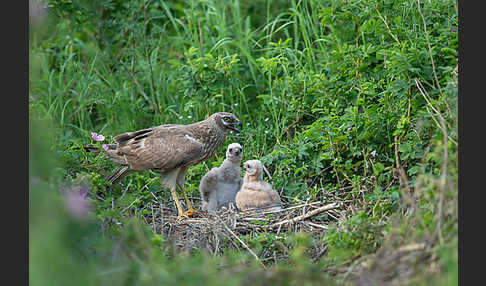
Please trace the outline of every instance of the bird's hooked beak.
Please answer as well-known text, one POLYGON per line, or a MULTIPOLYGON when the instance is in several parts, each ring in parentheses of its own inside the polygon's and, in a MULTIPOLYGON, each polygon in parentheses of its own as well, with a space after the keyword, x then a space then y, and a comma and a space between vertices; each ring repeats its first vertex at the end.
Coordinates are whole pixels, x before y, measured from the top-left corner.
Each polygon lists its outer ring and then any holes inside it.
POLYGON ((242 123, 239 121, 237 121, 237 122, 229 124, 227 127, 231 130, 232 130, 238 133, 240 132, 240 130, 242 127, 242 123), (240 129, 239 129, 235 126, 238 126, 240 129))

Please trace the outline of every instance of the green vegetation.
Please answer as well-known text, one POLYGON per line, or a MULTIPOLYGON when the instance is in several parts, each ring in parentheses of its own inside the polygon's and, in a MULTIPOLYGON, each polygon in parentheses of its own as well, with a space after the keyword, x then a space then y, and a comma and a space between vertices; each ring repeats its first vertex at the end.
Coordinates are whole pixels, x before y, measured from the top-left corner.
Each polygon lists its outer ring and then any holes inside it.
MULTIPOLYGON (((264 285, 271 283, 286 285, 369 285, 349 278, 353 275, 385 286, 393 280, 377 274, 409 271, 398 263, 384 265, 378 261, 391 256, 401 246, 425 243, 428 256, 415 259, 412 266, 423 270, 401 281, 405 285, 457 285, 457 204, 458 200, 457 125, 457 100, 458 28, 457 3, 453 0, 429 1, 313 0, 195 1, 48 0, 46 14, 37 14, 31 24, 29 105, 30 125, 30 204, 29 277, 31 285, 143 285, 164 284, 264 285), (153 197, 170 205, 170 193, 163 189, 156 174, 148 171, 130 175, 111 191, 106 191, 105 175, 116 167, 98 154, 87 153, 82 147, 93 143, 91 132, 103 133, 108 143, 120 133, 168 123, 189 123, 201 120, 216 111, 230 111, 240 118, 244 126, 240 134, 229 136, 224 143, 239 142, 245 149, 244 160, 261 159, 272 175, 274 186, 288 203, 337 196, 348 200, 347 219, 324 231, 320 242, 313 241, 304 234, 284 236, 290 252, 289 258, 262 268, 247 252, 228 251, 219 257, 202 251, 181 253, 164 238, 147 227, 142 217, 149 213, 153 197), (86 219, 76 217, 60 191, 67 188, 85 188, 89 195, 93 215, 86 219), (351 271, 343 277, 338 269, 371 257, 374 262, 361 273, 351 271), (310 261, 306 252, 316 243, 326 244, 327 250, 318 261, 310 261)), ((221 164, 226 149, 221 147, 216 156, 188 171, 185 188, 190 196, 199 197, 199 180, 211 167, 221 164)), ((253 248, 278 239, 270 236, 248 242, 253 248)))

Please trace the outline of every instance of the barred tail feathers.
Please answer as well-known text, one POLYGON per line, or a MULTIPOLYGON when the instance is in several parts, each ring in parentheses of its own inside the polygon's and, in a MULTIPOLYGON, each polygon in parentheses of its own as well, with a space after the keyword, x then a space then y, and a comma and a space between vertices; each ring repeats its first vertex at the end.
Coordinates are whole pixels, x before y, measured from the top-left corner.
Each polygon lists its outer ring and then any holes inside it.
POLYGON ((117 183, 132 171, 129 166, 121 166, 117 168, 113 174, 106 177, 106 180, 112 183, 112 185, 113 185, 117 183))

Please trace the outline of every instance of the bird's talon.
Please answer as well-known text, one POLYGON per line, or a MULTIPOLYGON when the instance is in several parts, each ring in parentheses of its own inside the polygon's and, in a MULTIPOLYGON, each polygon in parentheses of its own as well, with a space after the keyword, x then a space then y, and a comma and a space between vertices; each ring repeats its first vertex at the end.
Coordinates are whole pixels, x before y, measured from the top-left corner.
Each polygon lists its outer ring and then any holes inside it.
POLYGON ((176 220, 178 223, 184 220, 184 219, 188 219, 192 217, 197 214, 204 214, 204 212, 193 209, 190 209, 178 215, 178 216, 176 220))
POLYGON ((180 216, 179 214, 176 220, 177 223, 179 223, 183 221, 185 219, 190 218, 188 217, 184 214, 181 214, 180 216))
POLYGON ((203 212, 193 209, 190 209, 183 213, 184 216, 188 218, 198 214, 203 214, 203 212))

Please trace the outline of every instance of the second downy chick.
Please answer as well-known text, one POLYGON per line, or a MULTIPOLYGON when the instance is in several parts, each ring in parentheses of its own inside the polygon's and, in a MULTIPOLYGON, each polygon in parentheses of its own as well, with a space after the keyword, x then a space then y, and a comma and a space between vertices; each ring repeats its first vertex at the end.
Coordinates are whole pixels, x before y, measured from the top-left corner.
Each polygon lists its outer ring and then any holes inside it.
POLYGON ((244 163, 243 167, 246 171, 240 191, 237 194, 235 199, 237 207, 240 211, 244 211, 272 206, 271 210, 280 210, 281 199, 278 193, 273 189, 271 184, 263 181, 263 164, 258 160, 249 160, 244 163))

